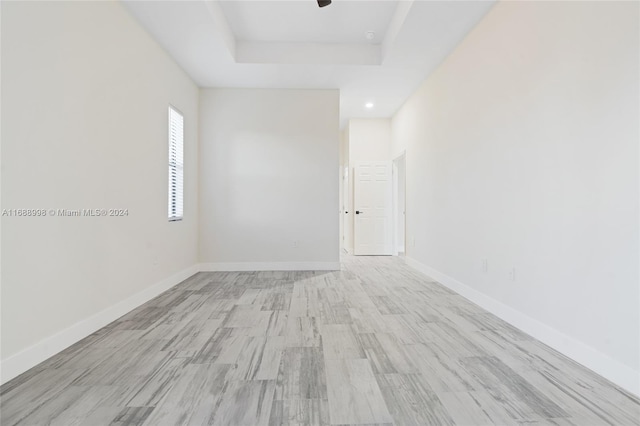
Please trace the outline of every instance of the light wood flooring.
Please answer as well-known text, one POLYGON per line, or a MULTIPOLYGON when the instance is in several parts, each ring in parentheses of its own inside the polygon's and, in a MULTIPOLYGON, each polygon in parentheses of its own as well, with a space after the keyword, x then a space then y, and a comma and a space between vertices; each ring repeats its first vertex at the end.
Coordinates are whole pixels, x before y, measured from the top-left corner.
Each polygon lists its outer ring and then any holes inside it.
POLYGON ((398 257, 345 257, 340 272, 230 272, 200 273, 1 387, 1 425, 14 425, 296 425, 638 425, 640 410, 638 399, 405 265, 398 257))

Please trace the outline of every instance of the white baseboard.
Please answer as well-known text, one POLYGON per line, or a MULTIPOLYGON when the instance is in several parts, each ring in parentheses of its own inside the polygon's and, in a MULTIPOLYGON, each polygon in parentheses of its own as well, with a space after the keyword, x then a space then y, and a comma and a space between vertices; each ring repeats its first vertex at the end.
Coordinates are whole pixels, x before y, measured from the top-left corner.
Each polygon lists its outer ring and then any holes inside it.
POLYGON ((198 265, 194 265, 155 284, 106 309, 67 328, 15 354, 0 362, 1 383, 5 383, 98 330, 160 294, 183 281, 199 271, 198 265))
POLYGON ((570 358, 588 368, 635 395, 640 396, 640 372, 604 354, 580 341, 561 332, 456 280, 407 256, 406 263, 415 269, 430 277, 488 311, 570 358))
POLYGON ((322 270, 331 271, 340 270, 340 262, 228 262, 226 263, 206 263, 200 264, 200 271, 305 271, 322 270))

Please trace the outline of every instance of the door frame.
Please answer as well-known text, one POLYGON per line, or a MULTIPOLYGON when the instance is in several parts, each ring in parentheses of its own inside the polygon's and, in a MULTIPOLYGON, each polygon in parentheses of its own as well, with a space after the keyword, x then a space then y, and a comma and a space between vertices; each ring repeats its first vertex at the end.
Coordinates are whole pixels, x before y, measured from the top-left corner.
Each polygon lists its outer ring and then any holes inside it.
POLYGON ((341 166, 342 172, 342 180, 341 184, 343 189, 341 203, 342 207, 341 211, 342 231, 342 237, 341 246, 342 250, 348 254, 352 253, 351 241, 353 232, 352 227, 350 211, 351 197, 350 172, 350 166, 348 165, 341 166))
POLYGON ((393 230, 392 234, 393 252, 394 257, 399 255, 398 244, 400 240, 400 231, 403 235, 404 247, 404 253, 406 254, 407 241, 406 240, 406 156, 406 151, 403 150, 399 155, 393 158, 392 163, 392 214, 393 230), (404 162, 404 180, 403 178, 404 188, 400 188, 400 183, 398 165, 401 161, 404 162), (401 207, 404 214, 403 230, 399 231, 400 225, 400 214, 398 213, 401 207), (399 205, 400 200, 399 193, 400 189, 404 191, 404 206, 399 205))

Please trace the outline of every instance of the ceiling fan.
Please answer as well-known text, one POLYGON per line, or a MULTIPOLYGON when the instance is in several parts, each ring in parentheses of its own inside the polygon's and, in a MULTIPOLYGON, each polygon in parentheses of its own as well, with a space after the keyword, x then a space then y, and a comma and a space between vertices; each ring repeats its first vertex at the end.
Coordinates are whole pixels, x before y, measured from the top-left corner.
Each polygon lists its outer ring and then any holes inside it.
POLYGON ((330 5, 332 2, 332 0, 317 0, 318 6, 321 8, 330 5))

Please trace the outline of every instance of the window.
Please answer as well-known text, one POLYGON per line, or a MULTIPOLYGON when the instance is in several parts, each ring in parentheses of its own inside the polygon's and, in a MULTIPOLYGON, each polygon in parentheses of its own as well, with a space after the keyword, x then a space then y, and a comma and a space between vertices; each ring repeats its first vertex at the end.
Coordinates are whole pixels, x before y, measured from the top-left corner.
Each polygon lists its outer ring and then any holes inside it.
POLYGON ((168 187, 168 220, 173 221, 183 220, 183 178, 184 174, 183 153, 183 115, 171 106, 169 108, 169 130, 168 134, 169 144, 168 168, 169 172, 168 187))

